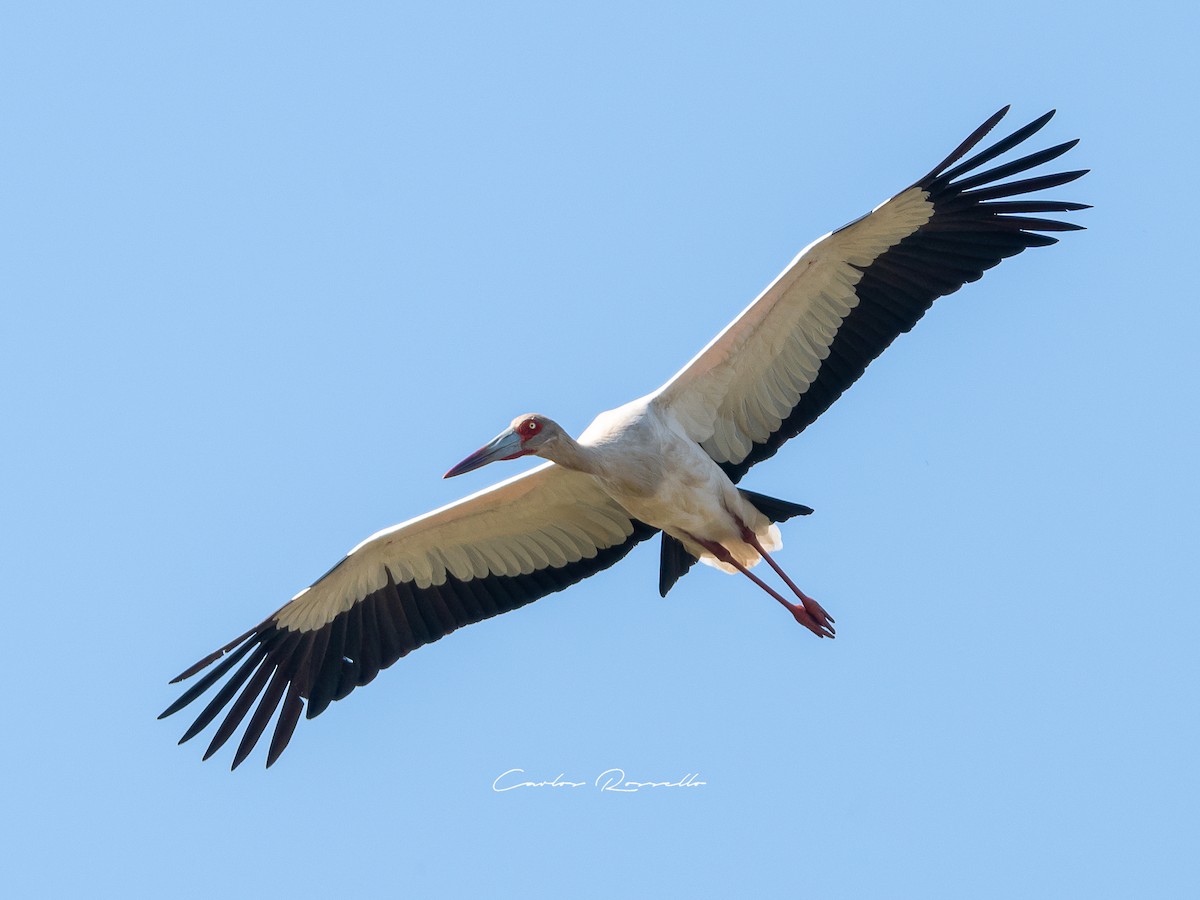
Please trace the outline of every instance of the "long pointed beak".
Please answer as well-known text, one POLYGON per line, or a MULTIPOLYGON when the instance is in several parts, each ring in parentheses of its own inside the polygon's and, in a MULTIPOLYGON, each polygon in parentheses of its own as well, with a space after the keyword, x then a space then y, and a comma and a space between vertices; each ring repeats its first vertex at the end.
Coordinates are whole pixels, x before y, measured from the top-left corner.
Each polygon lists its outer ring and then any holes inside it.
POLYGON ((487 444, 464 459, 445 473, 444 478, 450 478, 479 468, 493 461, 513 459, 527 454, 521 448, 521 437, 511 428, 500 434, 487 444))

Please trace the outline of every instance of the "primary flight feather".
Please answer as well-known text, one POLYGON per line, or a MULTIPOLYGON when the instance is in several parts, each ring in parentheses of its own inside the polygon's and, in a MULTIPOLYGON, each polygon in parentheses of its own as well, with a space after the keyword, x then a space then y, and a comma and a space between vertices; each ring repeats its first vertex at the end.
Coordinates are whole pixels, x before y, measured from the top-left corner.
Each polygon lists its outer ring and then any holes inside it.
POLYGON ((1007 113, 1007 106, 988 119, 931 172, 863 217, 811 243, 734 321, 661 389, 602 414, 576 440, 542 414, 523 414, 489 443, 450 470, 447 478, 501 459, 537 454, 546 464, 454 503, 375 534, 267 619, 183 672, 172 683, 205 673, 161 715, 171 715, 216 688, 180 743, 221 719, 204 757, 212 756, 249 719, 234 755, 233 768, 245 759, 279 711, 267 754, 269 767, 288 744, 303 711, 310 719, 411 651, 468 624, 517 608, 613 565, 637 544, 662 532, 659 591, 664 595, 696 560, 750 577, 818 637, 834 637, 833 618, 798 588, 770 555, 782 545, 777 523, 812 510, 736 487, 746 472, 812 423, 899 334, 912 328, 936 298, 953 292, 1008 256, 1057 241, 1047 233, 1081 228, 1043 215, 1086 209, 1085 204, 1024 197, 1028 194, 1063 185, 1086 173, 1081 169, 1009 180, 1059 157, 1077 142, 1066 142, 981 171, 981 167, 1027 140, 1051 119, 1046 114, 960 163, 1007 113), (764 558, 799 603, 787 599, 749 570, 764 558))

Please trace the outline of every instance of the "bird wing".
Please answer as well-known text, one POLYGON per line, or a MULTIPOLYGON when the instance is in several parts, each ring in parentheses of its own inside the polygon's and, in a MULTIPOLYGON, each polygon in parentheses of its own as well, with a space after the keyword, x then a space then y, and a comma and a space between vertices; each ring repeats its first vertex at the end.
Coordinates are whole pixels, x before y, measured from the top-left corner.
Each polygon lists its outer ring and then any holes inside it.
POLYGON ((263 622, 182 673, 172 684, 212 668, 160 715, 160 719, 182 709, 224 679, 224 683, 182 738, 186 742, 224 712, 225 716, 204 756, 207 760, 238 728, 253 704, 258 703, 236 751, 233 768, 240 764, 254 747, 282 700, 282 707, 268 751, 268 767, 278 758, 290 739, 307 700, 307 718, 314 717, 404 655, 461 627, 522 606, 612 565, 657 530, 633 519, 607 495, 593 477, 548 463, 457 502, 377 533, 357 546, 329 572, 263 622))
POLYGON ((1007 106, 987 120, 932 172, 861 218, 813 242, 720 334, 653 396, 735 481, 817 419, 900 333, 910 330, 936 299, 980 278, 985 270, 1029 247, 1052 245, 1057 239, 1042 233, 1076 229, 1082 226, 1032 215, 1085 209, 1087 204, 1010 198, 1068 183, 1086 173, 1083 169, 1005 182, 1011 176, 1058 158, 1078 142, 1070 141, 975 174, 970 173, 1031 137, 1051 119, 1052 111, 956 166, 1007 113, 1007 106))

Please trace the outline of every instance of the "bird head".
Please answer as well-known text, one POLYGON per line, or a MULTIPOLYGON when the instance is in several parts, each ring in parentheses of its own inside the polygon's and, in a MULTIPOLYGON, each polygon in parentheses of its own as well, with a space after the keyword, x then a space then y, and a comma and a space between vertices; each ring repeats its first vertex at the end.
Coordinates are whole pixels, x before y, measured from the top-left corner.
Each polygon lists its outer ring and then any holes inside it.
POLYGON ((559 438, 563 431, 556 423, 544 416, 530 413, 517 417, 506 430, 502 432, 485 445, 450 469, 443 477, 448 478, 474 470, 497 460, 507 460, 529 455, 541 455, 541 450, 559 438))

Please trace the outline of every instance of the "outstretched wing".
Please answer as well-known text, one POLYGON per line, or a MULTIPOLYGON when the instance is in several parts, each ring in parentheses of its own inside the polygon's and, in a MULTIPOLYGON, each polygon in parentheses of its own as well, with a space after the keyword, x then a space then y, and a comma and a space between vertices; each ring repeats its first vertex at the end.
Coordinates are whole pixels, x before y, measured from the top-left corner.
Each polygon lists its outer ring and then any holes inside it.
POLYGON ((591 476, 547 464, 443 508, 380 532, 356 547, 328 573, 263 622, 182 673, 173 683, 210 670, 161 714, 160 719, 187 706, 220 682, 221 686, 181 739, 186 741, 225 714, 203 758, 214 754, 233 734, 257 702, 233 759, 234 769, 246 758, 283 702, 266 758, 269 767, 285 748, 307 703, 307 718, 314 717, 404 655, 461 627, 520 607, 612 565, 657 530, 633 519, 603 492, 591 476))
POLYGON ((809 245, 748 308, 744 311, 655 395, 655 401, 672 413, 686 430, 735 481, 818 418, 898 335, 911 329, 936 299, 980 278, 985 270, 1027 248, 1056 243, 1047 233, 1082 227, 1036 215, 1087 209, 1085 204, 1049 200, 1012 198, 1065 184, 1086 173, 1084 169, 1009 181, 1004 180, 1058 158, 1078 142, 1072 140, 975 174, 969 174, 1032 136, 1051 119, 1052 111, 956 166, 1007 113, 1007 106, 988 119, 933 171, 865 216, 809 245))

